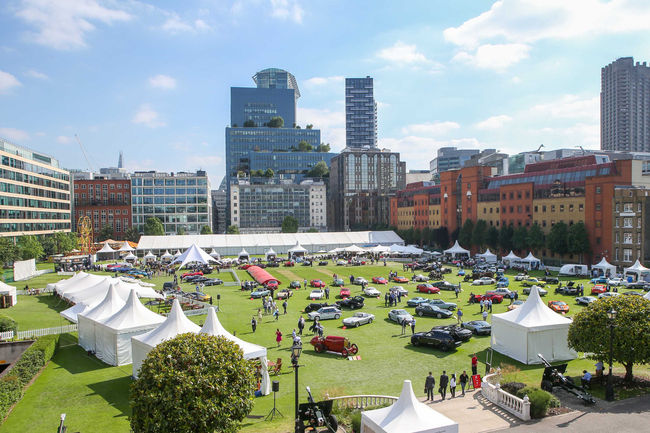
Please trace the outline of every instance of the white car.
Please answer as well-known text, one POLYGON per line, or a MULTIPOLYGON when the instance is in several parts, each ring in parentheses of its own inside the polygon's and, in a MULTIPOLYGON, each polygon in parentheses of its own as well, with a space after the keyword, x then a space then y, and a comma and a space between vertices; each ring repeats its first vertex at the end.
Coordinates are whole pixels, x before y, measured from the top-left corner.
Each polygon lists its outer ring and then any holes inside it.
POLYGON ((620 293, 616 292, 606 292, 598 295, 598 299, 601 299, 611 297, 615 297, 620 296, 620 293))
POLYGON ((607 283, 608 285, 613 286, 619 286, 623 285, 623 279, 619 278, 612 278, 607 281, 607 283))
POLYGON ((346 318, 342 321, 344 326, 349 327, 357 327, 364 324, 371 324, 375 317, 373 314, 362 312, 357 312, 351 317, 346 318))
POLYGON ((319 310, 308 313, 308 318, 313 321, 317 320, 338 319, 340 318, 342 313, 341 310, 334 306, 329 306, 325 307, 321 307, 319 310))
POLYGON ((381 292, 375 288, 369 286, 364 289, 363 290, 364 295, 372 297, 377 297, 381 295, 381 292))
POLYGON ((429 280, 429 277, 421 274, 419 274, 414 277, 414 281, 419 282, 425 282, 429 280))
POLYGON ((521 274, 516 275, 514 278, 515 281, 522 281, 528 278, 528 275, 519 273, 521 274))
POLYGON ((490 290, 490 292, 498 294, 503 296, 504 298, 508 298, 511 292, 510 290, 504 287, 500 287, 493 290, 490 290))
POLYGON ((311 299, 322 299, 325 297, 325 293, 324 290, 320 289, 315 289, 311 291, 309 297, 311 299))
POLYGON ((539 295, 540 297, 548 294, 547 290, 539 286, 535 285, 534 285, 530 287, 525 287, 522 289, 522 293, 526 295, 530 295, 531 292, 533 287, 536 287, 539 295))
POLYGON ((392 292, 398 292, 402 295, 400 296, 407 296, 408 294, 408 290, 405 289, 401 286, 394 286, 390 288, 391 293, 392 292))
POLYGON ((493 278, 487 277, 480 277, 482 278, 473 281, 472 284, 473 285, 488 285, 495 284, 495 280, 493 278))
POLYGON ((389 320, 402 324, 404 322, 408 323, 412 322, 413 318, 409 313, 402 309, 394 309, 389 312, 388 315, 389 320))
POLYGON ((343 260, 338 260, 336 264, 338 266, 345 266, 347 265, 347 261, 343 260))
POLYGON ((354 280, 353 284, 358 285, 368 284, 368 282, 365 278, 361 277, 355 277, 354 280))

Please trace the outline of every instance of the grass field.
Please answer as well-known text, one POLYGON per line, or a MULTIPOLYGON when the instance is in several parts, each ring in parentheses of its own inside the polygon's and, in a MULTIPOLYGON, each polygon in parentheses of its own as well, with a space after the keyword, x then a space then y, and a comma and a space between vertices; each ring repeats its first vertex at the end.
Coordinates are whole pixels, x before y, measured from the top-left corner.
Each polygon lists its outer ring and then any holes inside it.
MULTIPOLYGON (((403 379, 412 379, 416 395, 422 395, 424 379, 429 370, 439 376, 444 368, 449 373, 470 370, 470 358, 475 352, 483 363, 490 337, 474 337, 454 352, 444 352, 409 345, 410 335, 401 336, 401 326, 387 320, 388 308, 382 299, 367 299, 363 310, 375 314, 376 319, 372 324, 353 329, 343 329, 340 320, 323 321, 326 335, 346 336, 360 347, 361 361, 349 361, 333 354, 316 354, 309 343, 311 333, 303 336, 304 350, 300 362, 301 401, 305 400, 304 385, 310 385, 317 399, 325 395, 368 394, 398 395, 403 379)), ((66 412, 69 431, 96 431, 129 432, 128 387, 130 383, 131 366, 110 367, 91 357, 75 345, 75 335, 64 337, 65 343, 50 364, 32 386, 1 428, 0 432, 28 431, 45 432, 52 430, 62 412, 66 412)), ((234 287, 206 287, 206 292, 214 296, 221 294, 219 318, 225 328, 246 340, 267 347, 269 360, 282 359, 285 366, 290 365, 291 330, 295 328, 302 309, 311 301, 307 298, 309 291, 297 290, 289 301, 288 314, 280 316, 277 322, 267 315, 253 334, 250 327, 250 318, 261 306, 260 299, 251 300, 247 294, 234 287), (279 349, 275 342, 275 329, 280 329, 285 337, 279 349)), ((269 422, 263 420, 273 406, 273 395, 256 399, 253 410, 243 426, 243 432, 277 432, 291 430, 293 411, 293 372, 286 366, 282 374, 271 379, 281 382, 276 404, 285 417, 269 422)), ((346 280, 351 275, 364 277, 369 280, 374 276, 387 276, 391 269, 403 274, 401 265, 389 262, 389 266, 339 267, 335 266, 317 267, 270 268, 269 272, 280 279, 284 288, 294 278, 311 280, 317 278, 331 283, 331 274, 336 273, 346 280)), ((51 296, 20 296, 18 305, 2 313, 13 315, 22 330, 58 325, 61 306, 48 301, 51 296)), ((464 282, 460 299, 456 300, 454 293, 444 291, 439 295, 420 295, 424 297, 436 297, 458 303, 465 313, 464 320, 480 319, 479 306, 466 304, 470 291, 477 293, 488 290, 490 286, 472 287, 464 282)), ((519 381, 539 384, 542 367, 523 365, 495 353, 492 365, 514 365, 522 370, 514 374, 519 381)), ((569 363, 568 373, 576 377, 584 369, 593 370, 594 361, 580 358, 569 363)), ((454 319, 423 318, 417 318, 416 331, 428 330, 434 325, 453 323, 454 319)), ((563 299, 572 307, 569 316, 580 310, 571 297, 548 294, 543 300, 563 299)), ((44 287, 46 282, 59 280, 57 276, 47 275, 30 281, 30 287, 44 287)), ((506 311, 507 301, 493 308, 494 314, 506 311)), ((409 290, 409 296, 415 296, 415 283, 401 284, 409 290)), ((649 371, 647 366, 634 369, 636 375, 648 375, 649 371)), ((158 277, 149 281, 160 287, 167 278, 158 277)), ((511 288, 521 292, 521 286, 511 276, 511 288)), ((240 280, 251 279, 245 271, 237 270, 240 280)), ((361 293, 360 286, 350 286, 353 296, 361 293)), ((447 280, 456 283, 461 278, 447 273, 447 280)), ((404 298, 400 307, 413 312, 404 298)), ((202 323, 205 316, 192 317, 198 323, 202 323)), ((330 303, 339 290, 332 288, 330 303)), ((193 285, 183 284, 185 290, 192 290, 193 285)), ((353 313, 345 310, 342 317, 347 317, 353 313)), ((387 287, 375 286, 383 293, 387 287)), ((484 366, 480 364, 479 373, 484 373, 484 366)), ((586 292, 592 285, 586 284, 586 292)))

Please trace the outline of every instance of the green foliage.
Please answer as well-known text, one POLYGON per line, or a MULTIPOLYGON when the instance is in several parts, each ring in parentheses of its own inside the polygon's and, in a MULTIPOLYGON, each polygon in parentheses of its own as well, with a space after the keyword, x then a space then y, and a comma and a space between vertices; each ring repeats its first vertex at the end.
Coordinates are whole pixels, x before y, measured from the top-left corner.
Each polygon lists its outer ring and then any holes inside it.
POLYGON ((23 385, 19 378, 13 375, 9 375, 0 379, 0 422, 6 417, 10 408, 23 397, 23 385))
POLYGON ((208 234, 212 234, 212 229, 207 225, 203 225, 201 229, 200 234, 204 235, 208 234))
POLYGON ((307 233, 317 233, 320 231, 317 229, 312 227, 307 230, 307 233))
POLYGON ((553 225, 547 237, 547 241, 546 245, 548 249, 549 249, 555 253, 562 255, 568 253, 568 246, 567 242, 568 234, 568 227, 564 222, 560 221, 553 225))
POLYGON ((318 146, 317 151, 320 152, 330 152, 331 148, 330 144, 329 143, 325 144, 326 143, 322 143, 318 146))
POLYGON ((20 252, 18 247, 9 239, 4 237, 0 239, 0 265, 4 266, 9 264, 15 261, 20 259, 20 252))
POLYGON ((229 234, 238 234, 240 233, 239 228, 237 225, 228 225, 226 233, 229 234))
POLYGON ((177 231, 177 235, 185 235, 186 233, 185 228, 182 226, 178 226, 177 231))
POLYGON ((252 127, 256 127, 257 126, 255 122, 253 120, 249 119, 250 120, 246 120, 243 124, 243 127, 248 128, 252 127))
POLYGON ((0 332, 13 331, 15 334, 17 331, 17 324, 12 318, 2 315, 0 315, 0 332))
POLYGON ((324 177, 329 176, 329 170, 327 165, 324 161, 320 161, 310 169, 307 174, 308 177, 324 177))
POLYGON ((264 172, 264 177, 270 178, 274 177, 274 172, 271 168, 267 168, 264 172))
POLYGON ((283 219, 283 220, 281 228, 281 232, 284 233, 297 233, 299 225, 298 221, 295 217, 288 215, 283 219))
POLYGON ((512 225, 502 225, 499 234, 499 245, 502 250, 508 251, 513 249, 513 241, 512 241, 514 229, 513 229, 512 225))
POLYGON ((454 242, 459 239, 459 237, 461 229, 458 227, 457 227, 451 232, 450 236, 451 238, 451 242, 454 242))
POLYGON ((313 150, 313 146, 306 141, 305 140, 301 140, 298 144, 298 150, 301 152, 310 152, 313 150))
POLYGON ((57 347, 60 335, 54 334, 56 335, 49 335, 43 336, 38 338, 34 344, 30 348, 30 350, 34 350, 42 352, 45 362, 49 361, 53 357, 57 347))
POLYGON ((39 371, 46 363, 43 352, 38 350, 31 350, 29 349, 24 352, 20 359, 12 369, 11 374, 19 378, 23 385, 27 384, 39 371))
POLYGON ((493 226, 491 226, 488 230, 486 238, 486 242, 488 246, 494 250, 497 250, 499 242, 499 232, 497 228, 493 226))
POLYGON ((486 220, 479 219, 476 223, 472 232, 472 245, 477 246, 482 250, 487 242, 488 226, 486 220))
POLYGON ((101 229, 98 234, 98 239, 95 240, 98 241, 104 241, 109 239, 113 239, 115 235, 113 227, 109 225, 104 225, 101 229))
POLYGON ((532 418, 541 418, 545 416, 548 409, 549 408, 554 397, 549 393, 536 387, 525 387, 517 392, 517 397, 522 398, 527 395, 531 404, 530 413, 532 418))
POLYGON ((31 259, 40 259, 44 254, 44 250, 41 244, 35 236, 30 235, 20 237, 18 243, 18 247, 20 251, 21 258, 24 260, 31 259))
POLYGON ((237 344, 222 337, 187 333, 161 343, 149 353, 140 370, 139 377, 131 386, 130 404, 132 409, 130 422, 132 430, 137 433, 148 432, 193 432, 197 433, 236 432, 241 422, 252 409, 255 384, 253 364, 243 358, 243 353, 237 344))
POLYGON ((307 124, 306 127, 306 129, 310 130, 313 129, 313 124, 307 124))
POLYGON ((149 217, 145 222, 143 230, 145 235, 156 235, 160 236, 165 234, 163 224, 158 218, 154 217, 149 217))
POLYGON ((568 228, 567 241, 567 249, 570 254, 576 254, 582 256, 584 254, 589 254, 591 251, 591 247, 589 241, 589 234, 584 223, 581 221, 572 225, 568 228))
POLYGON ((458 243, 465 248, 469 248, 473 245, 472 241, 472 237, 474 228, 474 222, 470 219, 466 219, 458 235, 458 243))
POLYGON ((273 128, 282 128, 284 125, 284 119, 279 116, 275 116, 277 117, 272 117, 268 123, 267 124, 268 127, 273 128))
POLYGON ((544 241, 544 234, 541 228, 536 221, 530 228, 527 235, 526 242, 529 248, 535 251, 539 249, 544 247, 545 242, 544 241))
POLYGON ((440 248, 446 249, 449 245, 449 233, 447 227, 442 226, 434 230, 434 236, 436 245, 440 248))
POLYGON ((644 364, 650 362, 650 301, 639 296, 619 296, 617 297, 606 298, 593 303, 573 316, 573 321, 569 329, 568 338, 568 345, 577 351, 592 353, 593 359, 606 360, 609 356, 610 324, 607 314, 612 308, 618 312, 614 323, 613 360, 624 365, 626 369, 625 379, 630 382, 633 378, 633 364, 644 364))
POLYGON ((140 236, 140 234, 137 228, 138 227, 133 226, 131 227, 130 227, 124 232, 124 236, 126 240, 133 242, 139 242, 140 236))
POLYGON ((525 226, 521 226, 514 229, 512 239, 513 247, 518 250, 523 250, 528 248, 527 241, 528 234, 525 226))
POLYGON ((44 255, 48 256, 56 254, 64 254, 78 247, 78 238, 76 233, 57 232, 49 235, 42 235, 38 237, 38 239, 42 246, 44 251, 44 255))
POLYGON ((431 229, 427 226, 426 226, 421 229, 420 236, 420 244, 423 245, 429 245, 430 243, 431 233, 431 229))

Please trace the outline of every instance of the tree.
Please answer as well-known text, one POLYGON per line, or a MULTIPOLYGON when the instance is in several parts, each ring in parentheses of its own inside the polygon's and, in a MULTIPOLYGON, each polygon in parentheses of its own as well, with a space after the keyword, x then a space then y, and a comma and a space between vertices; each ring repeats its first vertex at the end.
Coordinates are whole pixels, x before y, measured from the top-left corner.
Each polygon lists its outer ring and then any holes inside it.
POLYGON ((299 224, 297 219, 292 216, 288 215, 283 219, 281 231, 283 233, 297 233, 298 231, 299 224))
POLYGON ((588 254, 591 252, 591 248, 589 240, 589 235, 585 225, 582 221, 572 224, 568 229, 567 238, 567 252, 571 254, 577 254, 580 258, 581 263, 583 254, 588 254))
POLYGON ((496 227, 492 226, 490 226, 487 233, 486 242, 489 247, 496 251, 498 249, 499 237, 499 231, 496 227))
POLYGON ((602 299, 593 303, 573 316, 573 321, 569 328, 568 339, 569 346, 578 351, 591 354, 591 358, 599 360, 607 360, 609 356, 609 349, 610 333, 607 313, 613 308, 617 313, 614 324, 613 353, 613 360, 624 365, 626 370, 625 380, 630 382, 633 378, 633 364, 645 364, 650 362, 650 301, 638 296, 620 296, 602 299))
POLYGON ((249 119, 250 120, 246 120, 243 124, 244 127, 247 128, 256 127, 256 123, 253 120, 249 119))
POLYGON ((20 251, 20 255, 23 260, 32 259, 40 259, 44 254, 44 250, 41 244, 35 236, 31 235, 27 235, 19 238, 18 247, 20 251))
POLYGON ((541 248, 545 246, 544 234, 541 228, 536 221, 530 228, 527 235, 526 242, 528 246, 531 250, 536 251, 541 248))
POLYGON ((4 266, 9 264, 15 261, 20 259, 20 252, 18 247, 9 239, 4 237, 0 237, 0 265, 4 266))
POLYGON ((158 218, 154 217, 149 217, 145 222, 143 231, 145 235, 150 235, 148 236, 156 235, 160 236, 165 234, 163 224, 158 218))
POLYGON ((273 128, 282 128, 284 125, 284 120, 281 116, 276 116, 271 118, 267 125, 268 127, 273 128))
POLYGON ((48 235, 42 235, 37 238, 43 248, 45 256, 50 256, 56 254, 63 254, 71 251, 78 247, 78 240, 77 233, 56 232, 56 233, 48 235))
POLYGON ((307 174, 308 177, 325 177, 329 175, 329 170, 327 165, 325 161, 319 161, 318 163, 311 168, 307 174))
POLYGON ((461 229, 458 227, 457 227, 450 233, 451 242, 454 242, 459 239, 459 237, 461 229))
POLYGON ((298 150, 301 152, 310 152, 313 150, 313 146, 306 141, 305 140, 301 140, 298 144, 298 150))
POLYGON ((133 242, 139 242, 140 236, 140 234, 137 228, 138 227, 132 226, 127 229, 124 233, 125 240, 127 240, 133 242))
POLYGON ((420 245, 429 245, 430 243, 431 233, 431 229, 427 226, 426 226, 422 228, 420 235, 420 245))
POLYGON ((471 219, 467 219, 464 223, 458 235, 458 241, 460 245, 466 248, 471 248, 472 244, 472 235, 474 227, 474 223, 471 219))
POLYGON ((237 225, 228 225, 226 233, 229 234, 238 234, 240 233, 239 228, 237 225))
POLYGON ((520 226, 513 230, 512 242, 514 249, 519 250, 524 250, 528 247, 527 240, 528 235, 527 230, 525 226, 520 226))
POLYGON ((561 255, 565 255, 568 251, 567 247, 568 227, 564 222, 560 221, 553 225, 547 237, 546 247, 550 250, 561 255))
POLYGON ((201 234, 203 235, 212 234, 212 230, 209 225, 206 225, 202 226, 200 233, 201 234))
POLYGON ((448 248, 449 244, 450 244, 449 240, 450 238, 449 233, 447 227, 443 226, 444 227, 440 227, 435 230, 435 235, 436 243, 438 247, 444 249, 448 248))
POLYGON ((420 245, 421 235, 421 229, 419 228, 415 228, 413 231, 413 237, 411 242, 409 243, 416 244, 420 245))
POLYGON ((485 245, 487 241, 487 237, 488 227, 486 220, 479 219, 474 226, 471 239, 472 239, 471 243, 476 246, 482 250, 485 245))
POLYGON ((325 144, 326 143, 321 143, 318 147, 317 151, 320 152, 330 152, 331 148, 330 144, 329 143, 325 144))
POLYGON ((274 170, 270 168, 267 168, 264 172, 264 177, 269 178, 273 178, 275 173, 274 174, 274 170))
POLYGON ((110 225, 104 225, 101 229, 98 234, 98 241, 102 241, 106 240, 111 239, 114 237, 114 230, 112 226, 110 225))
POLYGON ((499 244, 500 248, 504 251, 509 251, 513 249, 513 241, 512 243, 513 231, 514 231, 512 225, 507 225, 503 224, 499 232, 499 244))
POLYGON ((313 129, 313 124, 307 124, 306 127, 306 129, 310 130, 313 129))
POLYGON ((185 235, 186 233, 186 231, 184 227, 182 226, 178 226, 177 231, 177 235, 185 235))
POLYGON ((307 233, 317 233, 320 231, 316 228, 312 228, 314 227, 307 229, 307 233))
POLYGON ((148 355, 141 367, 138 379, 130 387, 130 402, 132 412, 130 423, 131 429, 137 433, 162 432, 182 432, 211 433, 216 432, 229 433, 238 431, 241 422, 252 409, 255 386, 254 365, 243 357, 243 353, 237 344, 224 338, 201 334, 186 333, 157 345, 148 355))

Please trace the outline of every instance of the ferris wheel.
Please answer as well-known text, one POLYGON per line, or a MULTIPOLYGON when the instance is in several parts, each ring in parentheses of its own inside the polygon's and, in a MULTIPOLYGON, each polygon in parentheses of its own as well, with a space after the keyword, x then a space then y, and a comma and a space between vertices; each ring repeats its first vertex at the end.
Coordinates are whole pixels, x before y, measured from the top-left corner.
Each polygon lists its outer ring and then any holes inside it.
POLYGON ((93 231, 91 221, 88 216, 83 216, 79 218, 77 226, 79 237, 79 248, 83 255, 89 255, 93 253, 93 231))

